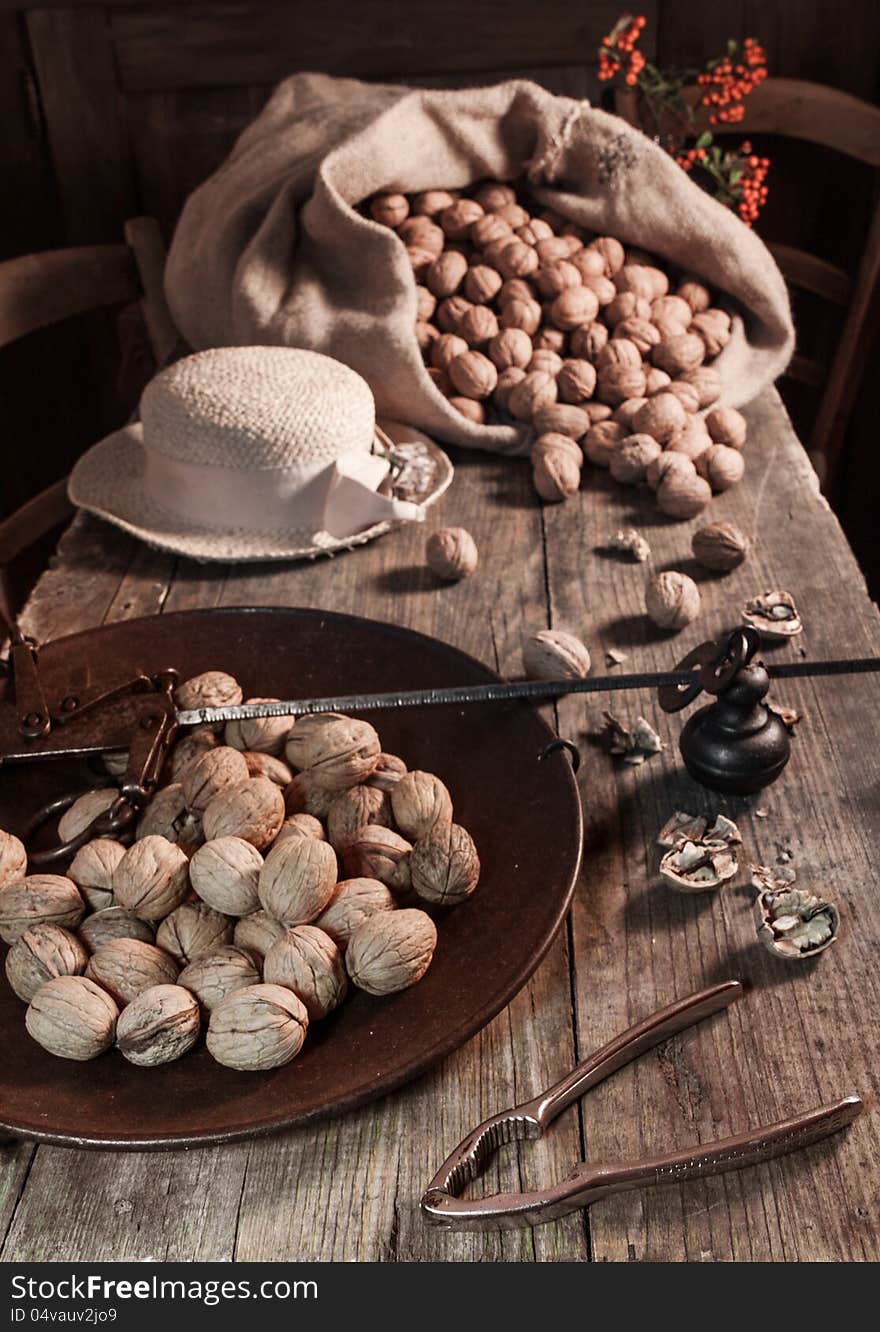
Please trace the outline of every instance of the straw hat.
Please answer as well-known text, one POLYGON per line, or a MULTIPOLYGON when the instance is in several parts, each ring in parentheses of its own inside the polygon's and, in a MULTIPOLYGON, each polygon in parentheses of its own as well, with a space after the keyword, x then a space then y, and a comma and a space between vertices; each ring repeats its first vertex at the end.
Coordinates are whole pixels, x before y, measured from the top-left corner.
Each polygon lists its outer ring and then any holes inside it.
POLYGON ((372 391, 360 376, 342 363, 312 351, 261 346, 211 349, 180 360, 154 378, 141 396, 140 419, 95 444, 75 465, 68 484, 71 501, 153 545, 199 560, 244 561, 284 560, 332 552, 368 541, 402 522, 423 520, 425 507, 442 495, 453 477, 448 456, 418 430, 386 422, 391 438, 377 426, 372 391))

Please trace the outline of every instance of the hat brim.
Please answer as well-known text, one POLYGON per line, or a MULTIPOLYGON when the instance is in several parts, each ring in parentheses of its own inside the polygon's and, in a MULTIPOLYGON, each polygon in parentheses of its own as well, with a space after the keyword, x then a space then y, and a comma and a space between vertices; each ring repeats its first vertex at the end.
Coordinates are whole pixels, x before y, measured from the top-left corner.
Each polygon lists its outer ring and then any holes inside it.
MULTIPOLYGON (((275 534, 191 525, 184 531, 181 517, 165 510, 144 492, 145 461, 141 422, 135 422, 110 435, 90 448, 76 463, 69 478, 68 493, 73 504, 118 527, 151 546, 199 561, 236 562, 287 561, 330 554, 358 546, 405 524, 385 520, 341 540, 325 532, 286 530, 275 534)), ((398 422, 384 420, 378 423, 394 444, 405 465, 392 484, 393 496, 424 506, 430 506, 446 491, 453 477, 453 465, 444 451, 422 432, 398 422)))

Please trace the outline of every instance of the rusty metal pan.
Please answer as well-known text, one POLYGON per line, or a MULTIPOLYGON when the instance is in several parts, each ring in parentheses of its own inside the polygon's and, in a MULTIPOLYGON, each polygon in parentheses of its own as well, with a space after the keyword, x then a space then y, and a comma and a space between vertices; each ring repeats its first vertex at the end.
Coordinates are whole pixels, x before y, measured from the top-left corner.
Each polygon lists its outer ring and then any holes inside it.
MULTIPOLYGON (((300 1056, 284 1068, 254 1075, 217 1066, 202 1045, 175 1064, 148 1070, 129 1065, 115 1051, 83 1065, 51 1057, 26 1036, 23 1007, 0 976, 0 1132, 66 1146, 123 1149, 176 1149, 241 1140, 350 1110, 409 1082, 469 1039, 493 1018, 525 984, 547 951, 568 910, 581 857, 582 825, 578 793, 567 753, 558 749, 541 758, 555 736, 531 705, 520 703, 411 709, 374 715, 384 746, 415 767, 437 772, 451 788, 458 818, 475 837, 483 867, 480 889, 466 904, 437 914, 439 941, 433 965, 418 986, 383 999, 356 992, 332 1017, 313 1026, 300 1056)), ((497 676, 480 663, 443 643, 401 628, 323 611, 277 608, 190 611, 110 625, 46 645, 41 654, 42 672, 78 668, 83 677, 176 667, 184 677, 213 667, 228 670, 240 680, 247 695, 295 697, 497 681, 497 676)), ((83 779, 82 762, 59 761, 0 770, 0 826, 16 832, 38 805, 83 779)))

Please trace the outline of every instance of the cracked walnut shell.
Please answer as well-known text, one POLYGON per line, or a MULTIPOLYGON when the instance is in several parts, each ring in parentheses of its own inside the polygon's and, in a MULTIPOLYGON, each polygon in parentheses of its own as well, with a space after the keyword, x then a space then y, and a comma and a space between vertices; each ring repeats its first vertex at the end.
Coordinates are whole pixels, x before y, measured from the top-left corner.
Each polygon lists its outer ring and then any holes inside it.
POLYGON ((27 1010, 25 1021, 28 1034, 52 1055, 82 1062, 96 1057, 112 1046, 119 1009, 112 997, 91 980, 82 976, 63 976, 48 981, 36 992, 27 1010))
POLYGON ((207 1048, 216 1061, 225 1066, 244 1071, 263 1070, 287 1064, 299 1053, 308 1030, 308 1013, 301 1000, 289 990, 276 985, 261 983, 236 990, 227 996, 211 1013, 206 1039, 207 1048))
POLYGON ((177 844, 189 854, 203 841, 202 821, 199 813, 188 808, 181 782, 174 782, 156 792, 138 821, 136 835, 138 839, 152 835, 158 835, 175 844, 177 844))
POLYGON ((179 984, 161 983, 143 991, 125 1007, 118 1019, 116 1029, 116 1047, 126 1059, 137 1066, 154 1067, 172 1062, 189 1051, 198 1039, 200 1027, 199 1005, 195 997, 179 984))
POLYGON ((449 906, 457 904, 469 897, 477 887, 480 871, 479 857, 470 834, 460 825, 449 823, 435 826, 429 833, 415 844, 410 859, 410 868, 413 889, 421 899, 437 905, 449 906))
POLYGON ((385 995, 405 989, 419 981, 429 968, 437 942, 437 932, 434 923, 425 912, 415 909, 406 909, 392 912, 381 912, 370 917, 353 932, 346 954, 346 965, 350 979, 359 988, 373 995, 385 995))

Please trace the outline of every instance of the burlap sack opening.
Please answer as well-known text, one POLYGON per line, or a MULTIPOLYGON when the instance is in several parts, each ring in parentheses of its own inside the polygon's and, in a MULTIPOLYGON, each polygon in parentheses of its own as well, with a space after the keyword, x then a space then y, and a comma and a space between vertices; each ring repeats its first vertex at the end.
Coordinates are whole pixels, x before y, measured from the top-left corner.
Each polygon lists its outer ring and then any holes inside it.
POLYGON ((427 376, 415 338, 415 283, 403 245, 394 233, 355 212, 355 206, 377 190, 417 191, 433 187, 460 188, 485 177, 513 180, 527 176, 539 200, 592 230, 650 250, 725 292, 736 315, 732 339, 714 364, 721 374, 724 400, 733 406, 745 403, 783 372, 795 341, 786 289, 775 263, 761 241, 730 212, 701 191, 661 148, 617 117, 523 81, 460 91, 423 91, 300 73, 282 83, 258 118, 240 137, 226 163, 187 200, 171 246, 165 281, 169 302, 181 333, 195 349, 234 344, 287 344, 326 352, 358 370, 373 388, 379 414, 407 421, 444 441, 496 451, 521 452, 528 448, 530 429, 508 425, 475 425, 452 409, 427 376))

